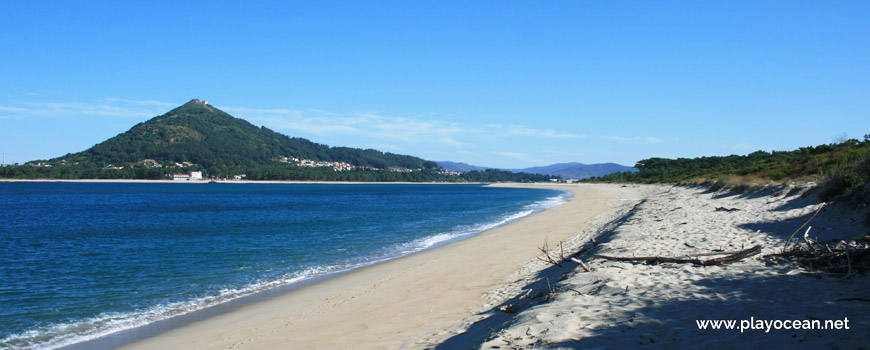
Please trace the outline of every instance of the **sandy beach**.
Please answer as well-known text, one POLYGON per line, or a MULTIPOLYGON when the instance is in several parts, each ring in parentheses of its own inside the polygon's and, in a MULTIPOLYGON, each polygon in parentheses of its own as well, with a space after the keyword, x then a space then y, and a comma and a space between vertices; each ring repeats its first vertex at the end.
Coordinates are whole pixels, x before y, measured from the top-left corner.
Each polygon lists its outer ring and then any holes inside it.
MULTIPOLYGON (((739 347, 861 348, 870 329, 870 281, 866 275, 828 276, 792 266, 766 264, 761 256, 780 251, 787 237, 819 208, 819 201, 793 193, 715 193, 702 188, 664 186, 576 185, 534 185, 570 191, 575 195, 569 202, 464 240, 333 278, 180 327, 128 345, 123 349, 326 349, 341 348, 394 349, 617 348, 647 346, 668 348, 739 347), (596 255, 691 257, 761 245, 761 254, 723 266, 697 266, 690 264, 644 264, 606 260, 596 255), (700 329, 697 320, 846 320, 850 328, 834 330, 775 329, 771 330, 700 329), (546 245, 552 256, 578 254, 590 270, 568 260, 554 266, 539 250, 546 245)), ((861 212, 842 207, 828 207, 813 221, 818 239, 859 237, 867 233, 861 212)))
MULTIPOLYGON (((644 199, 615 225, 592 233, 598 242, 582 255, 591 272, 573 265, 563 269, 552 268, 536 278, 560 281, 548 287, 533 305, 507 316, 499 332, 478 331, 474 323, 456 329, 457 336, 441 341, 437 347, 524 348, 568 349, 653 347, 658 348, 868 348, 867 336, 870 327, 870 280, 864 273, 847 277, 779 264, 766 264, 763 255, 781 252, 786 239, 812 216, 821 205, 813 196, 803 197, 795 193, 752 193, 712 192, 707 189, 665 186, 643 186, 635 191, 644 199), (727 265, 710 266, 676 263, 648 264, 608 260, 599 256, 644 257, 708 258, 710 253, 745 249, 757 245, 761 247, 761 254, 727 265), (698 323, 706 320, 734 320, 737 326, 752 325, 755 329, 701 329, 698 323), (811 321, 839 323, 840 329, 805 329, 811 321), (773 327, 786 321, 790 329, 773 327), (796 330, 794 320, 804 327, 796 330)), ((811 222, 810 236, 818 240, 857 239, 869 233, 864 223, 868 210, 841 203, 824 208, 811 222)), ((534 288, 535 279, 527 285, 534 288)))
POLYGON ((571 237, 588 225, 590 219, 606 211, 614 199, 611 192, 590 187, 544 186, 550 188, 569 190, 575 195, 569 202, 480 234, 472 238, 333 278, 269 300, 246 306, 234 311, 198 322, 124 347, 130 349, 200 348, 267 349, 290 348, 302 349, 353 348, 418 348, 431 341, 449 334, 448 330, 469 316, 477 313, 496 297, 486 293, 505 283, 505 278, 521 269, 539 253, 538 249, 546 240, 551 245, 571 237))

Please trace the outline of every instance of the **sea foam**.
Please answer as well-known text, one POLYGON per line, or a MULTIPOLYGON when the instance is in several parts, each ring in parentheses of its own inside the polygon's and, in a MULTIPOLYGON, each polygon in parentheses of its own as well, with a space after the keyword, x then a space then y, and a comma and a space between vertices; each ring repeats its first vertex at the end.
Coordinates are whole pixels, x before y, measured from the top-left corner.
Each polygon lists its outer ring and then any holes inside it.
POLYGON ((0 348, 25 349, 54 349, 95 339, 118 332, 135 328, 191 313, 278 287, 293 285, 316 278, 320 278, 391 260, 471 237, 482 232, 511 222, 551 207, 567 202, 570 192, 563 192, 558 195, 526 205, 519 210, 496 218, 487 222, 456 227, 446 232, 436 233, 407 242, 386 247, 378 253, 362 257, 350 258, 345 261, 322 266, 313 266, 275 278, 267 280, 261 280, 236 288, 225 288, 213 293, 183 301, 167 302, 129 312, 105 312, 93 317, 80 319, 75 321, 44 325, 0 339, 0 348))

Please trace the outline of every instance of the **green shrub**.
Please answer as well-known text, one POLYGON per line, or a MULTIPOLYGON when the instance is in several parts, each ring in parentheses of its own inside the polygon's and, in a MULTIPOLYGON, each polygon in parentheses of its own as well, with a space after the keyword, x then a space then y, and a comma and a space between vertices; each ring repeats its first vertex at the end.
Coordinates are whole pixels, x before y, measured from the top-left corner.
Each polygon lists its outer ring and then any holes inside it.
POLYGON ((819 194, 823 201, 828 201, 839 195, 844 194, 855 188, 864 184, 870 182, 870 156, 865 155, 864 158, 847 166, 839 167, 835 168, 828 172, 819 185, 820 190, 819 194))

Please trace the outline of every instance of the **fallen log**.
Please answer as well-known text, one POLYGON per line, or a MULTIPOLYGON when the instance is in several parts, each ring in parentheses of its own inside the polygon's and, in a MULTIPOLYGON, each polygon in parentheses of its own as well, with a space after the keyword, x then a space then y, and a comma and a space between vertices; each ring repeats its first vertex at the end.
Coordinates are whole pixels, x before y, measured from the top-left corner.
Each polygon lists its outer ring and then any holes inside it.
POLYGON ((655 256, 651 257, 618 257, 602 255, 592 255, 593 258, 599 258, 607 260, 652 264, 669 263, 688 263, 700 266, 722 265, 735 262, 757 254, 761 252, 761 246, 757 245, 750 248, 730 253, 721 253, 715 255, 726 254, 725 256, 706 260, 702 260, 694 258, 680 258, 655 256))

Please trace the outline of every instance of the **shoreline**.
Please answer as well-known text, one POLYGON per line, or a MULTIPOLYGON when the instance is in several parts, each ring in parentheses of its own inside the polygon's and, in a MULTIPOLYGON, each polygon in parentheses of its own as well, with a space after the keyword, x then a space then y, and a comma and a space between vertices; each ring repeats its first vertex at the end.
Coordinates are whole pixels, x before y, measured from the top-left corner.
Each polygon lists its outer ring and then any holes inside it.
MULTIPOLYGON (((312 285, 371 267, 438 248, 447 245, 463 241, 489 230, 500 227, 548 209, 568 202, 572 196, 571 191, 554 188, 545 188, 556 192, 553 197, 548 197, 547 201, 556 199, 558 204, 534 208, 528 213, 503 220, 498 223, 488 223, 485 228, 434 243, 423 249, 373 261, 366 264, 343 268, 321 274, 312 275, 288 284, 281 284, 265 289, 258 290, 223 302, 163 319, 102 335, 93 338, 62 346, 57 349, 69 350, 99 348, 114 348, 158 335, 164 331, 182 327, 189 324, 227 313, 238 308, 287 294, 304 287, 312 285)), ((360 184, 381 184, 376 182, 360 184)), ((519 186, 499 186, 503 187, 521 187, 519 186)), ((385 183, 389 186, 394 183, 385 183)), ((343 183, 349 185, 352 183, 343 183)))
MULTIPOLYGON (((105 348, 142 349, 179 348, 279 349, 356 348, 397 349, 416 348, 447 349, 466 348, 591 348, 654 346, 683 348, 727 344, 743 347, 789 345, 805 348, 860 345, 870 325, 870 306, 855 298, 870 292, 867 275, 825 277, 816 272, 785 265, 768 265, 761 256, 779 251, 785 239, 818 208, 820 201, 797 194, 715 192, 705 188, 653 185, 496 184, 491 186, 544 188, 571 191, 569 201, 456 242, 290 288, 270 290, 247 302, 225 306, 230 309, 190 320, 186 324, 156 330, 133 343, 85 342, 105 348), (750 319, 849 319, 852 330, 744 332, 700 329, 693 320, 718 319, 750 319), (672 264, 639 264, 604 260, 595 254, 615 256, 692 256, 744 248, 753 245, 761 245, 762 254, 723 266, 699 266, 672 264), (544 260, 540 248, 547 242, 551 256, 571 256, 584 261, 587 266, 563 261, 560 267, 544 260)), ((829 206, 812 222, 818 239, 854 239, 868 232, 860 220, 864 212, 841 204, 829 206)))
MULTIPOLYGON (((0 179, 0 183, 107 183, 126 183, 137 184, 148 183, 159 184, 163 183, 182 184, 285 184, 423 184, 446 185, 460 185, 465 184, 488 185, 492 184, 499 185, 509 185, 514 184, 522 186, 526 184, 520 183, 512 183, 508 182, 500 183, 478 182, 376 182, 354 181, 327 181, 313 180, 309 181, 297 180, 224 180, 213 182, 206 180, 171 180, 123 179, 0 179)), ((538 185, 557 185, 553 184, 538 183, 538 185)))
POLYGON ((532 259, 545 239, 552 244, 572 235, 576 230, 560 221, 571 208, 584 207, 580 221, 605 209, 609 194, 586 186, 571 186, 551 184, 497 184, 496 186, 542 188, 572 192, 568 202, 479 233, 472 237, 385 262, 293 286, 281 287, 216 307, 227 310, 201 310, 173 325, 172 319, 158 322, 164 324, 158 327, 141 327, 85 342, 68 346, 63 349, 76 349, 98 344, 132 349, 169 347, 278 348, 308 344, 313 348, 359 346, 389 348, 412 346, 414 341, 425 339, 433 331, 444 328, 474 312, 483 303, 481 298, 489 289, 504 282, 504 278, 532 259), (485 264, 478 269, 466 269, 474 264, 485 264), (551 230, 527 235, 543 227, 551 230))

